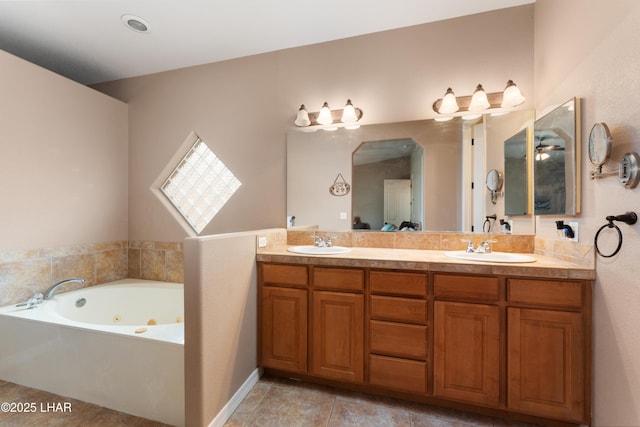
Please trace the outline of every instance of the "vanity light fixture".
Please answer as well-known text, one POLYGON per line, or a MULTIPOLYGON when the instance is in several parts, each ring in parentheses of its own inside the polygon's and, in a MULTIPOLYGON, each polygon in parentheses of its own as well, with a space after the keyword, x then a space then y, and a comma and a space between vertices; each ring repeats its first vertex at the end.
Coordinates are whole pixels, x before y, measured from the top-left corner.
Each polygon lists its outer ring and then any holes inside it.
POLYGON ((350 99, 348 99, 343 110, 331 110, 327 102, 324 103, 319 112, 308 112, 303 103, 299 109, 296 118, 294 122, 297 127, 310 127, 310 130, 315 130, 315 127, 327 130, 337 130, 340 126, 349 129, 355 129, 359 127, 358 121, 360 120, 363 114, 361 109, 354 107, 350 99))
POLYGON ((524 103, 525 98, 512 80, 508 80, 504 92, 487 93, 481 84, 477 85, 473 95, 469 96, 456 97, 452 89, 448 88, 444 96, 433 103, 433 110, 441 116, 441 120, 449 119, 455 116, 461 116, 466 120, 471 120, 479 118, 483 112, 490 112, 500 114, 505 114, 507 110, 514 108, 524 103))

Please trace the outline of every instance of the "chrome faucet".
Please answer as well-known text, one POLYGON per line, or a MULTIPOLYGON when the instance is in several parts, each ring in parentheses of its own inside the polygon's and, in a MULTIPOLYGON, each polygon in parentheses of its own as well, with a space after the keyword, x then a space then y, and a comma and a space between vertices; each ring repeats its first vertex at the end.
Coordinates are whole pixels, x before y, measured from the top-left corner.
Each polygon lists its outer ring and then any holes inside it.
POLYGON ((325 237, 313 235, 309 237, 312 237, 314 240, 314 246, 317 247, 332 247, 333 245, 333 240, 331 240, 335 238, 338 236, 328 236, 325 241, 325 237))
POLYGON ((310 237, 314 238, 314 246, 317 247, 324 247, 326 246, 326 242, 325 242, 323 237, 319 236, 312 236, 310 237))
POLYGON ((471 240, 462 239, 461 241, 465 243, 467 243, 466 253, 472 253, 474 252, 473 243, 471 240))
POLYGON ((49 299, 54 296, 58 289, 60 287, 66 284, 71 283, 78 283, 83 284, 85 283, 85 279, 79 278, 73 278, 71 279, 67 279, 54 284, 45 291, 43 299, 45 300, 49 299))
POLYGON ((491 253, 491 249, 490 244, 491 243, 497 242, 497 240, 488 240, 482 242, 478 244, 477 248, 475 250, 476 253, 491 253))

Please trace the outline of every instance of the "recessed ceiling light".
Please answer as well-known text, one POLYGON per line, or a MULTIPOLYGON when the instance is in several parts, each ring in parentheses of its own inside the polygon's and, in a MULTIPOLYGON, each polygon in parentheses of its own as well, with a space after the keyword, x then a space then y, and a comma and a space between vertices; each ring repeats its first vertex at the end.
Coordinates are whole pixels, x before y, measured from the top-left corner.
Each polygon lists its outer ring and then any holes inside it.
POLYGON ((151 32, 150 25, 141 17, 129 14, 125 14, 120 17, 125 26, 133 31, 140 33, 147 33, 151 32))

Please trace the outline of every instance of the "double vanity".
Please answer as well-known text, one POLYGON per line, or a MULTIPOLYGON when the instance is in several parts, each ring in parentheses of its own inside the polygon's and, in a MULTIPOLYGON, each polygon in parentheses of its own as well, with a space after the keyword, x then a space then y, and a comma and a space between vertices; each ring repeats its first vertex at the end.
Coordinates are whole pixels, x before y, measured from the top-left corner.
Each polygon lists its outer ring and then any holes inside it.
POLYGON ((532 253, 515 254, 499 260, 467 260, 456 256, 466 251, 453 251, 364 247, 350 247, 340 253, 310 254, 289 251, 291 245, 258 250, 259 316, 259 364, 269 373, 383 395, 504 417, 555 425, 591 423, 591 294, 595 270, 532 253))

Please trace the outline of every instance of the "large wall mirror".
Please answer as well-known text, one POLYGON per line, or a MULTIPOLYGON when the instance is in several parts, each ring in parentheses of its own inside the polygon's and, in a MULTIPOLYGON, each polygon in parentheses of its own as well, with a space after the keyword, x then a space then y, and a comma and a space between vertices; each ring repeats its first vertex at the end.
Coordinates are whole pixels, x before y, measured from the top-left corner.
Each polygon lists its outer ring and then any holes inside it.
POLYGON ((580 141, 579 130, 579 103, 577 99, 573 98, 535 121, 534 130, 533 152, 534 156, 534 215, 575 215, 580 212, 580 144, 575 141, 580 141))
MULTIPOLYGON (((532 122, 533 111, 521 111, 498 117, 484 117, 484 127, 480 124, 486 149, 482 154, 482 163, 470 160, 469 148, 476 123, 470 124, 458 118, 445 122, 426 120, 381 124, 364 125, 354 130, 304 132, 297 129, 287 134, 287 216, 296 216, 295 225, 300 226, 317 225, 319 229, 328 231, 379 230, 385 226, 384 180, 404 180, 410 182, 410 214, 404 213, 393 222, 399 228, 404 221, 416 223, 418 230, 440 232, 444 231, 471 232, 469 225, 474 209, 482 212, 481 216, 496 212, 503 217, 502 205, 492 205, 485 185, 476 185, 474 191, 479 191, 481 203, 474 203, 469 191, 474 176, 474 164, 481 163, 484 170, 475 174, 483 180, 487 170, 497 167, 502 168, 504 139, 523 128, 524 115, 532 122), (344 195, 333 195, 329 190, 337 178, 346 180, 352 190, 344 195)), ((482 222, 475 229, 482 231, 482 222)))

